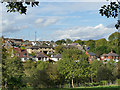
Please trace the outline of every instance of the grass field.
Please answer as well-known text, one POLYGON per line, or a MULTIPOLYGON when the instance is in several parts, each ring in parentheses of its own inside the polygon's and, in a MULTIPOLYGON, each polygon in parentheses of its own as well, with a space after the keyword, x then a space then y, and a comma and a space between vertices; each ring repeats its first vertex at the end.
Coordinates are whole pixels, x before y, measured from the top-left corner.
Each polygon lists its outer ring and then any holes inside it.
POLYGON ((97 86, 95 87, 84 87, 70 88, 47 88, 43 89, 31 88, 22 88, 18 90, 120 90, 120 86, 97 86))

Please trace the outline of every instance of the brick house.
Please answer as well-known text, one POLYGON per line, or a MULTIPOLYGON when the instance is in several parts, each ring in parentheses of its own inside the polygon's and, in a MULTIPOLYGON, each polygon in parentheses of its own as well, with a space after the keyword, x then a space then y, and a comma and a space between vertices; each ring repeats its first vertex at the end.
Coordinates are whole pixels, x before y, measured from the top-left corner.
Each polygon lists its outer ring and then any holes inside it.
POLYGON ((114 53, 111 51, 110 53, 101 55, 100 59, 101 57, 101 60, 105 61, 104 60, 110 61, 108 60, 112 59, 117 62, 120 60, 120 56, 118 54, 114 53))
POLYGON ((87 50, 85 54, 88 55, 89 59, 89 61, 95 61, 93 60, 97 59, 96 53, 95 55, 93 52, 87 52, 87 50))
POLYGON ((15 47, 13 48, 15 52, 15 56, 21 58, 22 61, 24 61, 28 58, 28 54, 26 49, 21 49, 17 47, 15 47))

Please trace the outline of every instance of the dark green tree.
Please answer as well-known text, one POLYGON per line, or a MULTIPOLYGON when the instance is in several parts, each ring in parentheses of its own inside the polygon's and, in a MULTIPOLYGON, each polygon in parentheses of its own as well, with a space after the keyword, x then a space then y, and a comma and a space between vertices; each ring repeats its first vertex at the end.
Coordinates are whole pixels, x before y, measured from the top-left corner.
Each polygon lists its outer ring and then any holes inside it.
POLYGON ((11 56, 5 48, 3 48, 2 51, 3 52, 2 55, 2 84, 3 88, 7 88, 7 87, 12 89, 13 88, 17 88, 22 87, 23 83, 22 80, 23 74, 24 76, 24 71, 22 62, 19 58, 13 57, 15 58, 11 58, 11 56))
POLYGON ((91 82, 95 82, 98 81, 97 78, 97 72, 99 68, 99 67, 103 65, 103 62, 101 61, 95 60, 95 61, 91 63, 89 68, 90 72, 89 75, 90 73, 90 80, 91 82))
POLYGON ((98 82, 99 81, 105 80, 108 81, 113 81, 115 77, 114 76, 112 72, 113 72, 111 67, 107 66, 107 64, 105 64, 101 66, 98 68, 97 75, 98 82))
POLYGON ((77 40, 75 40, 74 43, 79 43, 81 45, 85 44, 83 43, 85 42, 79 39, 77 40))
POLYGON ((69 44, 73 42, 71 39, 67 38, 66 41, 67 44, 69 44))

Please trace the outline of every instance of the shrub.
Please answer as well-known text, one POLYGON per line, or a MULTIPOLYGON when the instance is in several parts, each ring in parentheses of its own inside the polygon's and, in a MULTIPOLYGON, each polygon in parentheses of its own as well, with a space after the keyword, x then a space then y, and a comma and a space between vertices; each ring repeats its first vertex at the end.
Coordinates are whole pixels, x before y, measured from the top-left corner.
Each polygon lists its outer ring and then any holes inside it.
POLYGON ((101 81, 100 80, 100 85, 106 85, 107 83, 107 81, 105 80, 101 81))
POLYGON ((120 79, 117 79, 116 82, 120 87, 120 79))

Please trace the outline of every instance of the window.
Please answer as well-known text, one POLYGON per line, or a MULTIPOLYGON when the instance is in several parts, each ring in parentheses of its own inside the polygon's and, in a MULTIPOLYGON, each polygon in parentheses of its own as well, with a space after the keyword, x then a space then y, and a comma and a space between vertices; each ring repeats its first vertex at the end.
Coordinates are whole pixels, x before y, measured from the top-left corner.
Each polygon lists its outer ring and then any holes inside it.
POLYGON ((23 56, 26 56, 28 54, 26 53, 25 52, 23 56))

